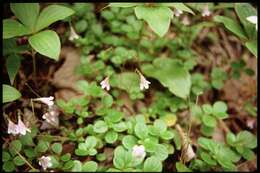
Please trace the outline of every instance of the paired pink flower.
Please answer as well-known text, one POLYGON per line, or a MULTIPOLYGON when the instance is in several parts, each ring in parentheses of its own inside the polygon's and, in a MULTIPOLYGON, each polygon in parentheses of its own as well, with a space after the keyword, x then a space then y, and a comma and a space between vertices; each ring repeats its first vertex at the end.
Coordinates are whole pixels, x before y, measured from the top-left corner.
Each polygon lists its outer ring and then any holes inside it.
POLYGON ((149 84, 152 84, 147 80, 146 79, 141 73, 141 71, 140 73, 138 69, 137 71, 140 77, 140 90, 147 89, 149 88, 149 84))
POLYGON ((54 100, 53 102, 54 98, 55 97, 51 96, 49 97, 43 97, 34 99, 34 101, 39 101, 49 106, 50 107, 54 105, 54 100))
POLYGON ((72 41, 76 39, 79 39, 80 37, 76 32, 72 26, 70 26, 70 33, 69 40, 72 41))
POLYGON ((106 89, 108 92, 110 90, 109 77, 107 77, 102 81, 100 82, 100 86, 101 84, 102 89, 106 89))
POLYGON ((17 125, 15 124, 10 120, 7 121, 9 121, 8 126, 8 134, 9 134, 18 135, 16 134, 26 135, 26 132, 31 132, 31 130, 25 126, 25 125, 22 121, 19 115, 18 119, 18 123, 17 125))
POLYGON ((178 9, 175 9, 173 13, 176 17, 179 17, 182 13, 183 15, 183 11, 178 9))

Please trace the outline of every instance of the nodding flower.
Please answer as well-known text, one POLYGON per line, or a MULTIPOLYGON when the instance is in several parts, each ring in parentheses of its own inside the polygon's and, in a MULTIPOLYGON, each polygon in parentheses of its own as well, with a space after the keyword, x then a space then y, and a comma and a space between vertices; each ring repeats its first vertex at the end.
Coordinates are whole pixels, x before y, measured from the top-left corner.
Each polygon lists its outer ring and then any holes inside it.
POLYGON ((25 126, 25 125, 22 121, 19 115, 18 120, 18 124, 13 123, 11 120, 7 120, 9 121, 8 126, 8 132, 7 130, 8 134, 18 135, 16 134, 26 135, 26 132, 31 132, 31 130, 25 126))
POLYGON ((138 73, 140 77, 140 90, 147 89, 149 88, 149 84, 150 84, 152 83, 147 80, 146 79, 139 70, 136 69, 136 70, 138 73))
POLYGON ((102 89, 106 89, 108 92, 110 90, 109 77, 107 77, 102 81, 100 82, 100 86, 101 84, 102 89))
POLYGON ((8 129, 7 133, 10 134, 17 135, 19 132, 17 128, 17 125, 14 123, 9 119, 8 120, 8 129))
POLYGON ((50 156, 44 157, 46 156, 42 156, 39 160, 39 166, 40 164, 45 171, 47 168, 52 166, 52 164, 50 156))
POLYGON ((53 102, 54 98, 53 96, 49 96, 51 97, 47 97, 37 98, 33 100, 35 101, 39 101, 49 106, 50 107, 54 105, 54 100, 53 102))
POLYGON ((250 16, 246 18, 248 21, 254 24, 255 24, 255 26, 257 31, 257 16, 250 16))
POLYGON ((70 33, 69 40, 72 41, 76 39, 79 39, 80 37, 76 32, 74 28, 71 26, 70 27, 70 33))

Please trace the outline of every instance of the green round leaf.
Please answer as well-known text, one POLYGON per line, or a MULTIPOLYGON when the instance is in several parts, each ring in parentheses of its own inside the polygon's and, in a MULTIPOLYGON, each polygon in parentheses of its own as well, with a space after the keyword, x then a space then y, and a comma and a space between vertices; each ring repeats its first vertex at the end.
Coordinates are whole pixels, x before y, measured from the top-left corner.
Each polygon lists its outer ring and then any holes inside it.
POLYGON ((40 152, 43 153, 47 151, 49 147, 49 142, 46 141, 40 140, 38 144, 35 149, 36 152, 40 152))
POLYGON ((153 156, 152 156, 148 158, 147 158, 144 163, 143 171, 146 172, 161 172, 162 170, 162 163, 157 157, 153 156))
POLYGON ((10 155, 7 151, 3 151, 2 154, 2 161, 5 162, 9 160, 10 160, 11 156, 10 155))
POLYGON ((215 118, 216 117, 214 117, 210 115, 206 115, 208 114, 202 116, 202 120, 205 125, 209 127, 215 127, 217 122, 215 118))
POLYGON ((62 151, 62 144, 58 143, 54 143, 54 145, 53 143, 51 147, 53 151, 54 152, 58 154, 60 154, 62 151))
POLYGON ((19 140, 15 140, 11 142, 9 149, 10 153, 14 156, 18 153, 15 152, 20 152, 22 148, 22 145, 20 141, 19 140))
POLYGON ((20 156, 16 156, 13 160, 14 164, 18 166, 21 166, 25 164, 25 162, 20 156))
POLYGON ((74 164, 71 170, 73 172, 81 172, 82 170, 82 163, 78 160, 74 160, 74 164))
POLYGON ((131 164, 132 158, 131 152, 127 152, 122 146, 118 146, 114 151, 114 154, 113 163, 116 168, 121 169, 125 168, 129 165, 131 164))
POLYGON ((136 136, 137 136, 141 139, 145 139, 148 135, 148 129, 146 125, 147 124, 141 123, 138 122, 135 126, 135 129, 134 129, 136 136))
POLYGON ((114 131, 118 132, 122 132, 126 130, 127 130, 127 126, 125 122, 118 122, 120 123, 113 124, 113 126, 112 127, 114 131))
POLYGON ((94 148, 97 144, 97 138, 94 136, 88 136, 86 139, 85 143, 88 149, 89 148, 94 148))
POLYGON ((6 161, 8 162, 4 162, 3 165, 3 170, 7 172, 12 172, 16 170, 14 163, 11 161, 6 161))
POLYGON ((25 155, 29 158, 33 158, 36 157, 36 154, 33 148, 27 148, 29 149, 24 149, 24 151, 25 155))
POLYGON ((108 131, 105 136, 105 138, 106 142, 111 144, 115 142, 116 141, 118 137, 118 133, 114 131, 108 131))
POLYGON ((112 106, 113 102, 113 97, 111 95, 107 95, 103 97, 102 98, 102 103, 106 108, 107 106, 107 108, 112 106))
POLYGON ((157 130, 158 131, 160 132, 158 133, 162 133, 166 131, 167 127, 164 121, 159 119, 156 119, 154 122, 154 126, 157 130))
POLYGON ((155 157, 162 161, 166 159, 168 156, 168 151, 167 147, 161 144, 157 144, 156 146, 155 155, 153 156, 157 156, 155 157))
POLYGON ((92 161, 87 161, 89 162, 84 163, 82 167, 82 171, 87 172, 96 172, 98 167, 98 164, 96 162, 92 161))
POLYGON ((131 135, 127 135, 123 137, 122 142, 123 146, 127 149, 129 150, 134 147, 135 144, 136 146, 137 142, 137 138, 131 135))
POLYGON ((67 154, 62 155, 60 159, 65 162, 69 161, 71 157, 71 154, 69 153, 65 153, 67 154))
POLYGON ((62 170, 67 170, 71 169, 74 165, 74 161, 72 160, 67 161, 65 164, 64 164, 62 168, 64 169, 62 170))
POLYGON ((104 121, 100 120, 99 120, 95 122, 94 127, 94 132, 99 133, 105 133, 108 129, 107 125, 104 121))
POLYGON ((29 37, 28 41, 33 48, 34 49, 41 54, 55 60, 58 60, 59 58, 61 46, 59 37, 56 32, 50 30, 46 30, 41 32, 40 32, 33 35, 29 37))
POLYGON ((206 104, 202 105, 202 107, 203 111, 207 114, 211 114, 213 111, 212 106, 208 104, 206 104))

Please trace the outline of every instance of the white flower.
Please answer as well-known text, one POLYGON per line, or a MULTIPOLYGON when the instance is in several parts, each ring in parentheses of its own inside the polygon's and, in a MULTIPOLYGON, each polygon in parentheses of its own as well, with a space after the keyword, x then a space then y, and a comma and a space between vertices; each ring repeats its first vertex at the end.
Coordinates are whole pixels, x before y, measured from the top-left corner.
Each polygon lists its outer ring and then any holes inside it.
POLYGON ((69 40, 72 41, 75 39, 79 39, 80 36, 78 35, 72 26, 70 26, 70 33, 69 40))
POLYGON ((174 10, 174 14, 177 18, 178 17, 184 12, 182 10, 176 9, 174 10))
POLYGON ((256 28, 257 31, 257 16, 250 16, 246 18, 248 21, 254 24, 255 24, 256 28))
POLYGON ((142 159, 146 156, 145 147, 143 145, 137 146, 139 145, 135 145, 133 148, 132 152, 132 156, 137 159, 142 159))
POLYGON ((184 16, 182 20, 182 23, 187 26, 188 25, 190 25, 190 21, 188 17, 186 16, 184 16))
POLYGON ((11 134, 15 135, 19 133, 17 129, 17 125, 12 122, 12 121, 8 119, 9 123, 8 121, 8 134, 11 134))
POLYGON ((40 164, 45 171, 47 168, 52 166, 51 159, 49 156, 45 157, 46 156, 42 156, 39 160, 39 166, 40 164))
POLYGON ((140 81, 140 90, 146 89, 150 88, 149 87, 150 82, 147 80, 146 79, 139 71, 140 81))
POLYGON ((22 121, 19 115, 17 129, 18 133, 22 134, 20 135, 25 135, 26 133, 26 131, 31 132, 31 130, 27 128, 23 122, 22 121))
POLYGON ((101 80, 100 84, 103 90, 105 87, 107 91, 110 90, 109 77, 107 77, 102 81, 101 80))
POLYGON ((204 17, 212 15, 211 14, 211 13, 208 8, 208 5, 205 5, 202 11, 202 16, 204 17))
POLYGON ((34 99, 36 101, 40 101, 45 104, 49 106, 50 107, 54 105, 54 100, 53 102, 54 98, 55 97, 51 96, 49 97, 45 97, 34 99))

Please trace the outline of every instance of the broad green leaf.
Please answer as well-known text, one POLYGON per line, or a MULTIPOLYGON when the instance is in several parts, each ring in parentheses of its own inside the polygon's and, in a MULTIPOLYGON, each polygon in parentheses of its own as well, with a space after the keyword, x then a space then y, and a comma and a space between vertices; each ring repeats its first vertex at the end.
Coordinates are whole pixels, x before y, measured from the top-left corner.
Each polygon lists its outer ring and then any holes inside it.
POLYGON ((153 153, 156 151, 157 147, 157 143, 156 142, 151 140, 152 139, 146 138, 144 141, 144 143, 145 151, 153 153))
POLYGON ((6 39, 14 37, 26 35, 30 33, 29 29, 27 28, 23 25, 17 21, 12 19, 7 19, 3 20, 3 38, 6 39))
POLYGON ((36 153, 33 148, 27 148, 29 149, 24 149, 24 151, 25 155, 29 158, 33 158, 36 157, 36 153))
POLYGON ((145 139, 148 135, 148 129, 146 125, 146 124, 138 122, 137 123, 135 126, 135 129, 134 129, 136 136, 137 136, 141 139, 145 139))
POLYGON ((114 131, 118 132, 122 132, 126 130, 127 130, 127 126, 126 123, 121 121, 121 122, 113 124, 113 126, 112 127, 114 131))
POLYGON ((85 162, 82 166, 82 171, 85 172, 96 172, 98 167, 98 164, 94 161, 89 161, 85 162))
POLYGON ((163 131, 165 132, 161 133, 160 137, 163 139, 168 140, 172 139, 174 136, 173 132, 169 131, 163 131))
POLYGON ((100 120, 99 120, 95 122, 94 127, 94 132, 99 133, 105 133, 108 129, 107 125, 104 121, 100 120))
POLYGON ((127 149, 129 150, 134 147, 135 144, 136 146, 137 142, 137 138, 131 135, 127 135, 123 137, 122 142, 123 146, 127 149))
POLYGON ((58 154, 60 154, 62 151, 62 144, 58 143, 54 143, 54 145, 53 143, 51 147, 53 151, 54 152, 58 154))
POLYGON ((160 3, 160 5, 168 6, 169 7, 173 7, 179 10, 188 12, 194 15, 194 12, 187 6, 183 3, 160 3))
POLYGON ((153 65, 147 64, 143 65, 141 68, 145 75, 155 78, 160 81, 161 84, 169 89, 172 93, 181 98, 186 99, 190 93, 191 83, 191 79, 190 75, 187 70, 185 70, 183 66, 179 61, 170 59, 168 58, 158 58, 153 61, 153 65))
POLYGON ((30 44, 37 52, 41 54, 57 61, 59 58, 61 46, 59 37, 56 32, 50 30, 46 30, 44 31, 43 31, 31 36, 28 40, 30 44))
POLYGON ((152 157, 147 158, 144 163, 143 171, 146 172, 161 172, 162 170, 162 164, 160 160, 156 157, 154 156, 150 156, 152 157))
POLYGON ((234 33, 235 34, 239 37, 243 39, 247 39, 246 35, 244 31, 237 22, 230 18, 223 16, 215 16, 214 19, 215 22, 223 23, 227 29, 234 33))
POLYGON ((39 3, 11 3, 10 6, 12 11, 15 15, 25 26, 29 28, 31 32, 33 32, 36 21, 39 14, 39 12, 40 8, 39 3))
POLYGON ((85 156, 89 155, 89 151, 87 150, 79 149, 75 149, 75 154, 78 156, 85 156))
POLYGON ((158 35, 161 37, 165 35, 166 34, 168 30, 170 25, 171 19, 173 16, 173 14, 170 8, 163 6, 145 7, 147 6, 139 6, 135 7, 135 13, 138 19, 142 19, 146 21, 151 29, 158 35))
POLYGON ((11 84, 13 84, 15 77, 19 69, 21 63, 21 59, 22 57, 16 54, 12 54, 7 58, 6 63, 7 70, 11 84))
POLYGON ((141 4, 139 3, 109 3, 109 6, 112 7, 120 7, 124 8, 133 7, 141 4))
POLYGON ((33 138, 31 133, 26 133, 26 135, 23 135, 19 137, 20 140, 23 145, 28 146, 34 146, 35 145, 33 141, 33 138))
POLYGON ((246 19, 247 17, 252 16, 257 16, 257 12, 255 8, 250 4, 248 3, 236 3, 235 6, 235 10, 240 20, 243 25, 245 31, 250 40, 256 40, 257 38, 257 32, 254 24, 253 24, 246 19))
POLYGON ((253 41, 249 41, 245 43, 245 45, 249 50, 252 54, 253 53, 254 56, 257 57, 257 41, 255 40, 253 41))
POLYGON ((3 103, 9 102, 19 99, 21 97, 21 93, 16 89, 14 87, 4 84, 2 85, 3 89, 3 103))
POLYGON ((51 5, 42 10, 42 12, 40 14, 36 23, 36 31, 38 31, 44 28, 49 26, 51 24, 59 20, 65 19, 67 17, 73 14, 74 12, 73 10, 67 7, 59 5, 51 5))

